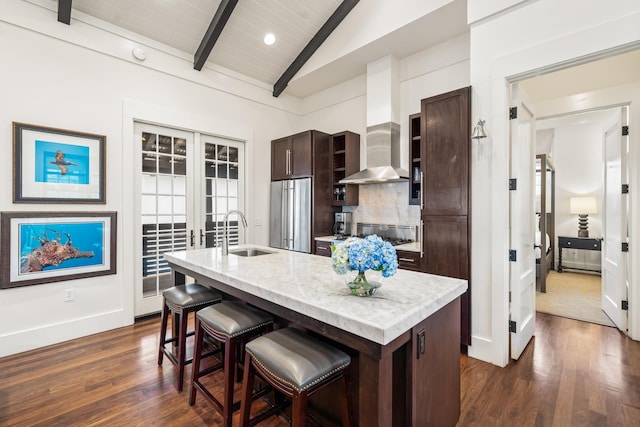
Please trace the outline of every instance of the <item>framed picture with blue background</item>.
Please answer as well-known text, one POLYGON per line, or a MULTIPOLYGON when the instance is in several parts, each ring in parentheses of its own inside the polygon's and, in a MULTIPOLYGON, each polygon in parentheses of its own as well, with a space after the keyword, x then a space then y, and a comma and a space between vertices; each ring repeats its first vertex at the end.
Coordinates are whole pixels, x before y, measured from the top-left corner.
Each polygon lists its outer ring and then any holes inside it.
POLYGON ((15 122, 13 122, 14 185, 13 198, 14 203, 90 203, 105 204, 105 136, 15 122))
POLYGON ((0 212, 0 289, 40 284, 112 274, 116 274, 116 237, 117 217, 115 212, 0 212))

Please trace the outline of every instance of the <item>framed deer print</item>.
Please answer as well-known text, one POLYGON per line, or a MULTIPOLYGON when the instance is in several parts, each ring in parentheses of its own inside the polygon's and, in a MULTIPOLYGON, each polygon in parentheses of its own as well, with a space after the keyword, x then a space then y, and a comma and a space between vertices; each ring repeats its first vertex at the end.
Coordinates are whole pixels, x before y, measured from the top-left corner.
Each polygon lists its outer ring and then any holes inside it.
POLYGON ((76 213, 48 212, 1 212, 0 220, 0 288, 9 288, 111 274, 116 272, 116 212, 76 213))

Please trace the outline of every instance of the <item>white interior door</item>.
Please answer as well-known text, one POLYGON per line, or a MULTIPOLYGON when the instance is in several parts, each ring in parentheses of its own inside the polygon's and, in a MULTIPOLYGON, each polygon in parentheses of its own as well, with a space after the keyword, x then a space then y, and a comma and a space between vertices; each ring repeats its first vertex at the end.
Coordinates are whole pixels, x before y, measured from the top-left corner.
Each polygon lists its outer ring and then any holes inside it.
POLYGON ((602 248, 602 307, 607 315, 621 331, 626 333, 627 327, 627 311, 622 309, 622 301, 627 300, 628 290, 628 280, 627 269, 628 257, 627 253, 622 251, 622 243, 628 242, 627 212, 628 194, 623 195, 621 189, 623 183, 627 183, 626 161, 628 150, 628 137, 622 136, 622 128, 627 122, 627 108, 623 106, 604 134, 604 153, 605 165, 604 170, 603 227, 604 242, 602 248))
POLYGON ((511 156, 510 173, 511 179, 515 181, 516 189, 510 191, 510 262, 510 336, 511 358, 518 359, 535 333, 535 296, 536 292, 534 247, 535 241, 535 208, 534 204, 535 186, 535 114, 526 101, 526 96, 518 84, 511 84, 511 105, 517 108, 517 117, 511 120, 510 135, 511 156))
POLYGON ((139 153, 140 177, 137 186, 140 196, 135 222, 137 233, 135 239, 137 262, 135 280, 135 315, 139 316, 160 311, 162 307, 162 292, 172 286, 171 270, 163 257, 164 253, 183 250, 191 247, 192 237, 188 235, 188 230, 194 230, 193 216, 194 204, 192 195, 193 181, 193 133, 142 123, 135 123, 134 129, 141 142, 139 153))

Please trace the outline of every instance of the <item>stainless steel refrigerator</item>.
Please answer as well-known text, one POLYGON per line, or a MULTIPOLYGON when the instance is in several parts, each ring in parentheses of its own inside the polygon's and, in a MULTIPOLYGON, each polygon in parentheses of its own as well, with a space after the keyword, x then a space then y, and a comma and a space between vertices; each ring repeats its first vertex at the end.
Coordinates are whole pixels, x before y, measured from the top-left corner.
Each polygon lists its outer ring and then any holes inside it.
POLYGON ((270 246, 278 248, 310 253, 312 248, 311 241, 312 189, 311 178, 304 178, 271 182, 270 221, 270 246))

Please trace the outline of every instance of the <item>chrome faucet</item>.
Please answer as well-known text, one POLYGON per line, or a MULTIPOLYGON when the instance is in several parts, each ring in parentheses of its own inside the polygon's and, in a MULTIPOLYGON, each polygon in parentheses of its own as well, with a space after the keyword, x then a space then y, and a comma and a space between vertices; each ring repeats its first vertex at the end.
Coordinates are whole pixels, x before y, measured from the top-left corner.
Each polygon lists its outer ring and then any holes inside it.
POLYGON ((228 255, 228 218, 230 214, 235 213, 241 217, 243 225, 246 228, 248 224, 244 215, 241 211, 237 210, 230 210, 225 214, 223 222, 223 227, 224 227, 223 231, 222 252, 223 257, 228 255))

